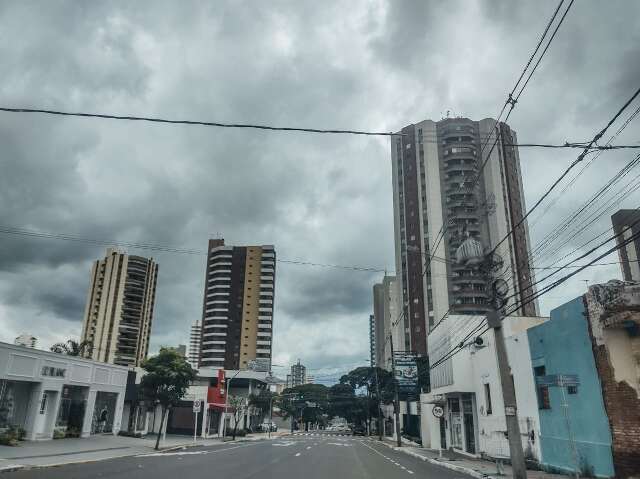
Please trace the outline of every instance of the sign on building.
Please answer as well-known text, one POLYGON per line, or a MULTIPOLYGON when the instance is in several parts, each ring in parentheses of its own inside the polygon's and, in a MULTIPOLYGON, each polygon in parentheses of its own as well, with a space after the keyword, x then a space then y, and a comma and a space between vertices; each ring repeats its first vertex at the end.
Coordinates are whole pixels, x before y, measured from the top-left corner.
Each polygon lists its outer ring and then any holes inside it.
POLYGON ((404 394, 416 394, 418 391, 418 373, 416 359, 416 354, 411 352, 394 352, 395 371, 396 379, 398 382, 399 393, 404 394))
POLYGON ((553 386, 557 387, 570 386, 577 386, 580 384, 579 380, 578 375, 572 374, 559 374, 555 375, 536 376, 536 383, 541 386, 553 386))
POLYGON ((253 371, 260 372, 268 372, 270 369, 270 358, 256 358, 248 362, 248 369, 253 371))

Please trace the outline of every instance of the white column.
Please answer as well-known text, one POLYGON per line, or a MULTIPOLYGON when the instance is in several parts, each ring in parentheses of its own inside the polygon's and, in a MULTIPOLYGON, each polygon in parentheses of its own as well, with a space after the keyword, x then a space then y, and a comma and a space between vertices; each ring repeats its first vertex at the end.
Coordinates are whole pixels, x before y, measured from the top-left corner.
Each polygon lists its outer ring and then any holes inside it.
POLYGON ((114 414, 114 418, 112 432, 113 430, 113 435, 118 435, 121 427, 122 415, 124 404, 124 393, 118 393, 116 401, 116 406, 114 414))
MULTIPOLYGON (((34 384, 30 393, 29 404, 26 413, 26 419, 25 423, 26 437, 27 440, 35 440, 39 427, 44 419, 39 413, 42 397, 44 390, 43 385, 39 383, 34 384)), ((52 397, 47 400, 53 399, 52 397)))
POLYGON ((81 437, 89 437, 91 433, 91 429, 95 405, 97 390, 90 389, 88 393, 86 405, 84 415, 81 437))
POLYGON ((201 432, 201 437, 204 437, 203 438, 207 436, 206 431, 206 427, 208 423, 209 407, 209 406, 205 399, 202 407, 204 408, 203 411, 202 419, 201 432))

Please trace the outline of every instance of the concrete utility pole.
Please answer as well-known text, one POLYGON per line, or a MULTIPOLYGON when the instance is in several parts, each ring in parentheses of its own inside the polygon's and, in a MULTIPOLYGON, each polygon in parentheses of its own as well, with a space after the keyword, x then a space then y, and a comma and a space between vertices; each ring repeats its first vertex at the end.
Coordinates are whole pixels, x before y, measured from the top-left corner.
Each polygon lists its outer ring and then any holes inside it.
POLYGON ((514 479, 526 479, 527 476, 521 437, 520 433, 514 385, 510 371, 500 316, 497 311, 493 310, 487 313, 487 318, 488 326, 494 330, 498 366, 504 404, 511 463, 514 479))
POLYGON ((379 440, 382 441, 383 439, 383 422, 381 408, 381 400, 379 382, 378 370, 377 366, 374 366, 375 379, 376 385, 377 406, 378 424, 378 430, 379 440))
POLYGON ((392 334, 389 334, 391 352, 392 370, 394 386, 394 405, 395 425, 395 429, 397 442, 397 446, 400 447, 402 446, 400 431, 399 409, 400 409, 399 399, 398 382, 396 378, 395 369, 395 364, 392 334))
POLYGON ((490 282, 493 296, 490 302, 491 307, 486 316, 488 325, 494 332, 497 360, 505 411, 505 415, 513 475, 513 479, 526 479, 527 475, 517 412, 515 390, 507 355, 502 325, 502 313, 498 312, 505 307, 509 288, 505 280, 498 278, 494 280, 492 272, 501 269, 502 259, 493 251, 484 255, 482 245, 475 239, 469 236, 458 248, 456 252, 457 263, 470 264, 474 268, 478 268, 488 283, 490 282))

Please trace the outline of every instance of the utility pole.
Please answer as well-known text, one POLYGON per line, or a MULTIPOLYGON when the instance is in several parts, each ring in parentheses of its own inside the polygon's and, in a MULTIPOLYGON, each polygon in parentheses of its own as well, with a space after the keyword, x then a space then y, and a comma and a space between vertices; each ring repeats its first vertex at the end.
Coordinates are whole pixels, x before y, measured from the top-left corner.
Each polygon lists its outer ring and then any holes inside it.
POLYGON ((493 309, 487 313, 487 323, 494 331, 497 359, 505 411, 505 415, 509 445, 511 462, 514 479, 526 479, 527 476, 518 418, 514 384, 512 378, 508 361, 502 325, 500 316, 496 310, 493 309))
POLYGON ((505 280, 493 277, 493 272, 501 269, 503 263, 502 258, 493 251, 487 254, 483 254, 483 248, 479 241, 468 235, 466 240, 457 248, 456 255, 458 263, 478 269, 480 273, 491 286, 493 297, 489 303, 491 307, 486 314, 487 324, 494 332, 497 362, 505 411, 505 415, 513 476, 514 479, 526 479, 527 475, 517 412, 517 406, 514 385, 510 370, 502 326, 502 311, 506 303, 509 287, 505 280))
POLYGON ((392 370, 394 386, 394 405, 395 425, 395 429, 397 442, 397 446, 400 447, 402 446, 400 431, 399 409, 400 409, 399 399, 398 382, 396 378, 394 353, 393 344, 392 333, 389 334, 391 352, 392 370))
POLYGON ((378 368, 376 365, 374 368, 375 375, 376 389, 377 403, 378 425, 378 430, 379 440, 382 441, 383 439, 383 422, 381 410, 381 400, 379 384, 378 368))

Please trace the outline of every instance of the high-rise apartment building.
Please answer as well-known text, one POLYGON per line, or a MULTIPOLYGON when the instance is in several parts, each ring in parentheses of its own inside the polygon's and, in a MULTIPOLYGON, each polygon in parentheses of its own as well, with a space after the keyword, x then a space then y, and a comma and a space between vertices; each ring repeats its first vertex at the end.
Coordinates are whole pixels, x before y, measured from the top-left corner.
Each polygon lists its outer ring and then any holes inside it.
POLYGON ((190 336, 188 350, 187 355, 187 359, 193 368, 197 369, 199 365, 200 348, 202 331, 202 324, 200 320, 196 320, 192 325, 190 329, 190 336))
MULTIPOLYGON (((370 353, 370 366, 372 367, 376 366, 376 320, 375 315, 369 315, 369 331, 370 353)), ((374 290, 374 296, 375 294, 375 288, 374 290)))
POLYGON ((91 342, 90 358, 98 361, 127 366, 138 366, 147 357, 155 300, 158 266, 152 259, 127 254, 114 248, 108 248, 106 257, 95 262, 92 267, 90 285, 85 310, 81 340, 91 342))
POLYGON ((306 371, 306 367, 300 363, 299 359, 297 363, 291 366, 291 387, 306 384, 307 378, 306 371))
POLYGON ((273 245, 253 246, 226 246, 223 239, 210 239, 209 243, 203 303, 202 329, 199 359, 199 367, 215 367, 227 369, 247 369, 250 360, 260 359, 270 361, 272 356, 272 337, 276 255, 273 245))
MULTIPOLYGON (((640 210, 634 210, 624 209, 616 212, 611 216, 614 234, 619 235, 616 240, 619 245, 634 235, 640 233, 640 210)), ((640 240, 637 238, 619 249, 618 252, 623 278, 626 281, 640 281, 640 240)))
POLYGON ((15 338, 14 343, 16 345, 22 346, 30 348, 35 348, 37 343, 37 338, 27 333, 24 333, 15 338))
MULTIPOLYGON (((495 148, 491 149, 496 133, 494 119, 475 121, 464 118, 448 118, 437 122, 427 120, 404 127, 391 141, 396 261, 400 303, 404 309, 403 322, 405 349, 420 353, 426 353, 428 331, 447 314, 484 314, 489 308, 490 286, 472 267, 455 263, 456 250, 467 237, 474 237, 487 253, 522 219, 525 208, 516 134, 506 123, 500 123, 497 127, 499 138, 495 148), (425 263, 430 254, 434 256, 428 268, 425 263)), ((525 220, 496 251, 504 262, 500 275, 509 285, 512 304, 531 293, 533 278, 529 262, 529 240, 528 227, 525 220)), ((537 315, 537 303, 530 303, 519 308, 512 314, 532 316, 537 315)))
POLYGON ((391 351, 390 338, 394 338, 394 347, 396 351, 404 350, 404 342, 399 343, 397 337, 398 326, 395 324, 398 319, 399 313, 397 302, 397 285, 395 276, 384 276, 382 282, 374 285, 373 290, 373 304, 375 323, 374 327, 375 331, 375 364, 379 367, 385 369, 390 369, 391 361, 391 351))

